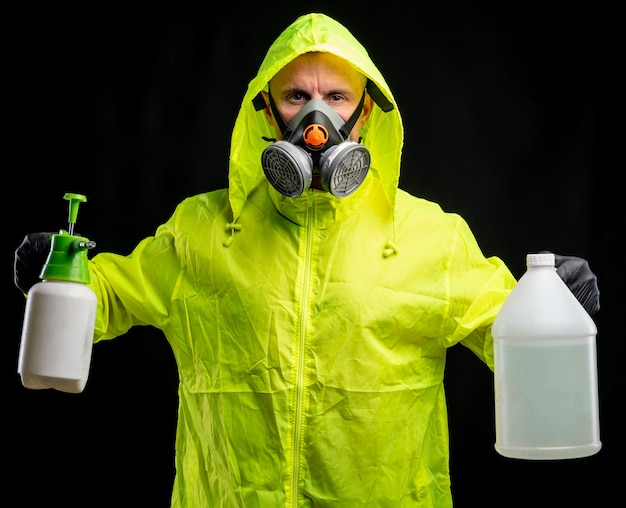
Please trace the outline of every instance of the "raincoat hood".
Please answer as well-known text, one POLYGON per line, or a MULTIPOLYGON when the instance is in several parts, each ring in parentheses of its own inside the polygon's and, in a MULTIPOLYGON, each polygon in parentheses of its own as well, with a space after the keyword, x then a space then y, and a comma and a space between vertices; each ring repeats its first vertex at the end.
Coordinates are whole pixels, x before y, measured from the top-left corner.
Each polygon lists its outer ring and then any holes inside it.
POLYGON ((256 76, 249 84, 234 126, 231 144, 229 176, 229 197, 234 220, 238 218, 250 194, 265 178, 261 165, 261 153, 268 143, 263 137, 272 138, 273 132, 263 113, 255 108, 255 99, 262 90, 267 90, 267 84, 281 69, 297 57, 307 52, 327 52, 343 58, 368 79, 368 92, 376 103, 365 127, 361 130, 362 144, 368 148, 372 159, 370 173, 381 181, 387 199, 392 209, 395 207, 403 140, 403 126, 396 103, 387 84, 365 49, 344 26, 324 14, 312 13, 300 17, 282 32, 269 49, 256 76))

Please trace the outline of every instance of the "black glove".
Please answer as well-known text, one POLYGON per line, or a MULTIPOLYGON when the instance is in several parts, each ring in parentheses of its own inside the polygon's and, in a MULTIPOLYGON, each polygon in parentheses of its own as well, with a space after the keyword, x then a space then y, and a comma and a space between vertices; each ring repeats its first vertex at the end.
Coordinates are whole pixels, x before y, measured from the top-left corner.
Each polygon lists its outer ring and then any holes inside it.
POLYGON ((56 233, 32 233, 25 236, 20 246, 15 250, 14 267, 14 282, 17 288, 24 293, 28 293, 31 287, 40 281, 40 274, 49 254, 51 246, 51 236, 56 233))
POLYGON ((598 312, 600 308, 599 296, 600 296, 596 275, 592 272, 587 261, 583 258, 572 256, 564 256, 555 254, 555 264, 557 273, 589 314, 591 316, 598 312))

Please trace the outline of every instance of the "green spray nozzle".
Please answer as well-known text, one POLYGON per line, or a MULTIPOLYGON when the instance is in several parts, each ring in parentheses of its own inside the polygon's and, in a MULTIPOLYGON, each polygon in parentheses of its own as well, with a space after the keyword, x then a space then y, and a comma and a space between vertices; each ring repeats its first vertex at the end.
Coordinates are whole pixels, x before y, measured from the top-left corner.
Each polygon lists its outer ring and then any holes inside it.
POLYGON ((73 234, 74 226, 77 220, 78 210, 80 203, 87 201, 86 196, 79 194, 71 193, 67 193, 64 195, 64 199, 69 200, 68 229, 69 234, 72 235, 73 234))
POLYGON ((51 249, 41 273, 40 278, 48 280, 58 280, 83 283, 90 283, 87 259, 87 251, 95 247, 96 243, 86 238, 74 235, 74 229, 77 219, 79 204, 86 201, 84 194, 66 193, 63 198, 69 201, 68 231, 60 230, 60 233, 52 236, 51 249))

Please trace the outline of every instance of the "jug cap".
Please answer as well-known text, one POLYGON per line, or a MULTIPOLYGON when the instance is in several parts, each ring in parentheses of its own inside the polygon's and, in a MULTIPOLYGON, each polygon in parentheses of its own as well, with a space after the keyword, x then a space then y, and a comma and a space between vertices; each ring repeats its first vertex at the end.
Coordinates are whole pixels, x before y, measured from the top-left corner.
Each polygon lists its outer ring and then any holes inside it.
POLYGON ((552 253, 538 253, 536 254, 528 254, 527 256, 526 263, 528 267, 533 266, 555 266, 555 255, 552 253))

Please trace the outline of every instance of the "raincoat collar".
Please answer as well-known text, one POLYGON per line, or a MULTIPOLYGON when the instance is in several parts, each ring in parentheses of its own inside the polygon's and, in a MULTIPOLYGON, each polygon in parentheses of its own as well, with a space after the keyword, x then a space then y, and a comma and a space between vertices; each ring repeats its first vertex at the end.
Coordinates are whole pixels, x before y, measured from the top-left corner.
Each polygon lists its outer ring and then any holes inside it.
POLYGON ((373 176, 369 173, 357 191, 343 198, 337 198, 328 192, 310 189, 304 192, 302 196, 295 198, 289 198, 268 185, 270 197, 276 209, 285 217, 295 224, 302 226, 306 226, 309 213, 314 213, 316 227, 323 229, 327 228, 349 216, 365 202, 372 191, 373 181, 373 176))
MULTIPOLYGON (((362 142, 370 152, 372 161, 368 178, 379 178, 390 207, 394 209, 399 177, 401 153, 403 141, 403 127, 396 103, 387 84, 365 49, 344 26, 324 14, 312 13, 300 17, 284 30, 270 47, 255 77, 250 81, 234 126, 231 144, 229 172, 229 196, 234 222, 238 219, 249 196, 265 179, 260 161, 262 152, 269 142, 262 138, 272 138, 274 134, 263 113, 255 108, 255 99, 261 90, 267 90, 267 84, 278 71, 301 54, 318 51, 331 53, 346 60, 367 78, 372 95, 376 102, 367 124, 361 131, 362 142)), ((320 199, 332 206, 347 210, 351 207, 338 203, 349 198, 336 198, 329 194, 320 199)), ((310 197, 308 192, 292 201, 306 203, 310 197)), ((364 189, 360 188, 354 194, 364 193, 364 189)), ((297 203, 296 208, 303 206, 297 203)))

